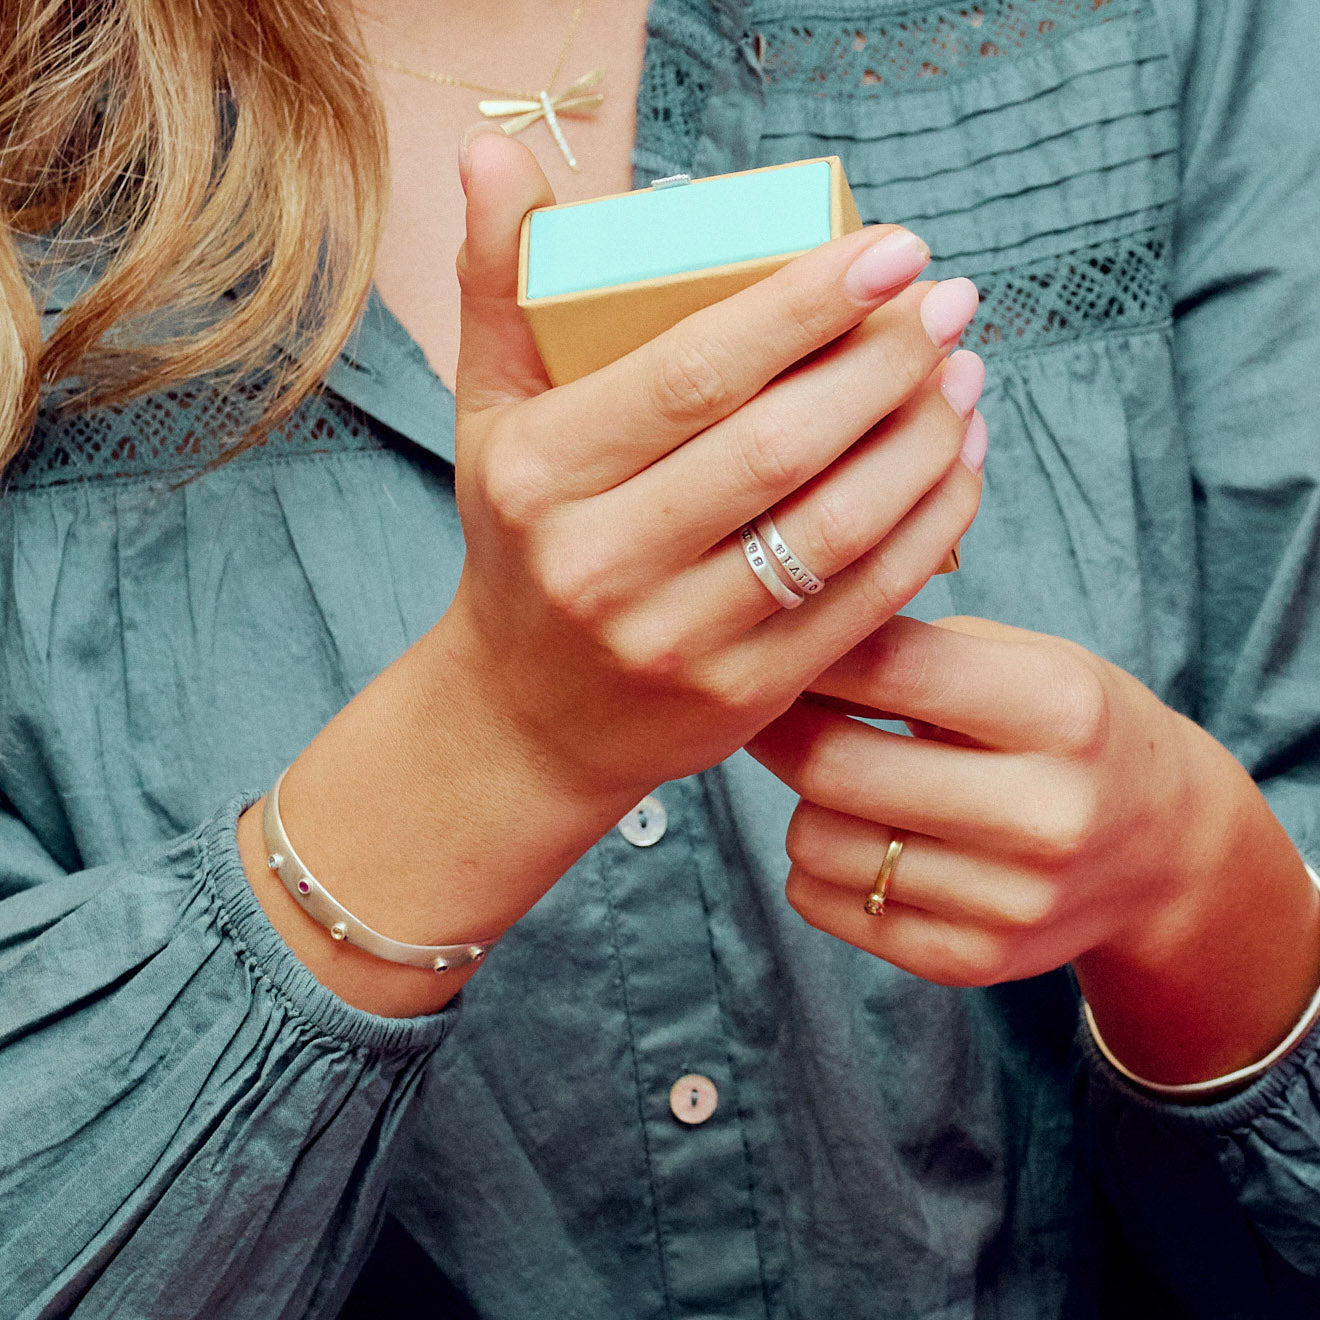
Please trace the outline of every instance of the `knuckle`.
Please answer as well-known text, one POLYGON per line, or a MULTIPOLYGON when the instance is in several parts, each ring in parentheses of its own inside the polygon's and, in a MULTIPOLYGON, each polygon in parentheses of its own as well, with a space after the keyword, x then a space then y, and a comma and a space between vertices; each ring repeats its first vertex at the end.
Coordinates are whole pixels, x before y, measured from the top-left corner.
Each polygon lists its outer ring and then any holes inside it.
POLYGON ((978 514, 983 494, 983 485, 978 482, 960 482, 961 490, 957 506, 959 535, 963 534, 968 530, 978 514))
POLYGON ((862 598, 863 613, 876 625, 895 615, 911 596, 912 592, 882 557, 878 563, 869 565, 859 581, 859 593, 862 598))
POLYGON ((1000 922, 1005 929, 1024 933, 1050 925, 1059 917, 1063 907, 1062 896, 1057 887, 1048 883, 1043 882, 1018 887, 1006 897, 1000 910, 1000 922))
POLYGON ((853 758, 842 740, 826 736, 819 739, 813 747, 810 754, 803 757, 797 771, 795 787, 801 797, 823 804, 829 804, 837 799, 841 785, 863 782, 853 758))
POLYGON ((786 704, 781 685, 760 665, 740 665, 732 663, 708 663, 690 679, 695 694, 706 705, 725 714, 742 719, 754 716, 761 725, 782 711, 786 704))
POLYGON ((924 630, 917 631, 885 629, 876 635, 877 651, 876 656, 877 672, 883 673, 885 687, 895 702, 916 699, 938 706, 957 683, 957 677, 939 663, 934 639, 924 630))
POLYGON ((1100 753, 1108 740, 1111 712, 1107 688, 1100 674, 1068 647, 1054 648, 1050 679, 1051 693, 1050 709, 1058 743, 1061 749, 1081 759, 1091 759, 1100 753))
POLYGON ((688 665, 682 645, 668 631, 649 622, 641 623, 635 621, 609 629, 606 643, 615 669, 631 681, 654 687, 670 688, 682 684, 688 665))
POLYGON ((797 460, 798 446, 783 420, 772 412, 768 416, 759 418, 741 431, 736 446, 736 453, 744 485, 749 492, 771 499, 797 487, 805 477, 797 460))
POLYGON ((979 509, 982 495, 982 483, 964 479, 967 475, 966 470, 960 462, 953 462, 947 470, 938 487, 940 506, 940 524, 946 534, 960 536, 966 532, 975 519, 979 509))
POLYGON ((812 901, 813 889, 806 872, 801 868, 795 865, 790 867, 785 887, 785 896, 789 905, 803 921, 817 929, 822 929, 815 905, 812 901))
POLYGON ((978 930, 962 933, 956 946, 947 951, 935 980, 944 985, 956 988, 977 988, 992 985, 1012 978, 1012 939, 990 931, 978 930))
POLYGON ((935 395, 943 405, 938 416, 929 427, 931 455, 941 472, 948 470, 959 458, 969 425, 969 420, 962 418, 944 401, 943 396, 937 389, 935 395))
POLYGON ((472 271, 471 264, 465 240, 460 246, 455 258, 455 272, 460 291, 466 293, 472 278, 472 271))
POLYGON ((810 506, 815 523, 815 534, 821 563, 829 566, 823 570, 829 575, 848 565, 870 547, 862 532, 856 504, 848 499, 839 490, 822 487, 812 500, 810 506))
POLYGON ((879 335, 875 353, 878 360, 876 379, 885 381, 885 392, 895 406, 913 396, 928 378, 938 356, 920 321, 918 307, 914 304, 897 321, 898 309, 892 306, 883 307, 870 315, 865 324, 869 332, 879 335))
POLYGON ((564 621, 597 634, 603 631, 602 625, 610 617, 614 603, 611 567, 599 556, 582 550, 569 557, 554 551, 543 552, 538 559, 535 574, 543 597, 552 614, 564 621))
POLYGON ((822 283, 819 274, 812 271, 808 263, 790 262, 769 278, 764 286, 775 295, 775 314, 783 328, 787 347, 800 351, 812 348, 832 338, 842 329, 848 320, 845 308, 834 295, 834 285, 822 283))
POLYGON ((932 358, 928 341, 922 331, 920 346, 915 352, 907 345, 902 346, 908 350, 892 355, 896 359, 890 370, 890 380, 902 398, 907 399, 916 394, 928 377, 932 367, 932 358))
POLYGON ((500 442, 492 439, 476 458, 474 479, 485 505, 501 526, 508 530, 528 530, 545 517, 550 505, 548 488, 538 464, 513 444, 500 442))
POLYGON ((786 276, 784 292, 779 305, 780 318, 787 332, 789 347, 796 349, 809 349, 828 339, 836 329, 838 311, 822 295, 822 290, 818 283, 809 282, 801 277, 801 272, 795 270, 786 276))
POLYGON ((1103 817, 1098 793, 1092 788, 1084 786, 1060 787, 1041 814, 1033 831, 1030 850, 1036 858, 1054 867, 1064 867, 1090 855, 1101 845, 1103 817))
POLYGON ((728 395, 724 373, 711 344, 697 341, 690 337, 677 337, 661 357, 651 383, 651 405, 662 419, 672 424, 685 425, 704 424, 723 414, 728 395))
POLYGON ((794 811, 787 830, 785 848, 791 861, 801 866, 810 867, 829 855, 822 827, 822 815, 820 809, 803 800, 794 811))

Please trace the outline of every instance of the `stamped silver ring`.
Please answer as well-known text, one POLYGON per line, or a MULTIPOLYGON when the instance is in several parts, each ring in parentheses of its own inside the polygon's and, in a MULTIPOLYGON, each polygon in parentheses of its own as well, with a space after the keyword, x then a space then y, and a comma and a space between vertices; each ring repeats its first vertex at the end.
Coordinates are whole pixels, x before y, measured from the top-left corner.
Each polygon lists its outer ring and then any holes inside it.
POLYGON ((743 551, 749 565, 757 577, 779 604, 786 609, 796 608, 806 599, 805 595, 793 589, 781 579, 771 562, 770 553, 763 544, 753 525, 749 523, 743 526, 739 533, 743 551))
POLYGON ((825 581, 812 572, 789 548, 777 528, 768 511, 753 521, 753 527, 763 543, 781 564, 795 586, 802 592, 808 595, 816 594, 824 588, 825 581))

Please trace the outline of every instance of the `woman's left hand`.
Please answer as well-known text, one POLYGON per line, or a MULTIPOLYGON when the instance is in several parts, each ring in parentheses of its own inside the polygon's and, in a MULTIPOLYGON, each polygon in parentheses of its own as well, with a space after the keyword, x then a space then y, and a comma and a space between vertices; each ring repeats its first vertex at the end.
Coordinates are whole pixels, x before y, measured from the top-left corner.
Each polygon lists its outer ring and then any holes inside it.
POLYGON ((1124 671, 1070 642, 974 618, 947 619, 934 626, 897 616, 821 676, 808 694, 756 737, 747 749, 802 797, 788 831, 788 901, 809 923, 931 981, 968 987, 1027 977, 1073 962, 1103 1026, 1107 1015, 1137 1063, 1171 1075, 1204 1072, 1281 1037, 1313 988, 1316 962, 1315 898, 1300 860, 1249 776, 1225 748, 1124 671), (1217 1019, 1214 1003, 1188 1001, 1189 987, 1209 975, 1259 986, 1269 975, 1253 965, 1252 920, 1271 949, 1280 943, 1251 902, 1271 903, 1282 921, 1307 909, 1282 987, 1271 987, 1241 1032, 1179 1039, 1164 998, 1217 1019), (880 916, 864 908, 888 845, 900 830, 905 840, 880 916), (883 731, 849 717, 849 712, 905 720, 915 737, 883 731), (1121 983, 1144 1003, 1122 1005, 1121 983), (1266 852, 1244 858, 1245 839, 1266 852), (1278 901, 1285 886, 1293 907, 1278 901))

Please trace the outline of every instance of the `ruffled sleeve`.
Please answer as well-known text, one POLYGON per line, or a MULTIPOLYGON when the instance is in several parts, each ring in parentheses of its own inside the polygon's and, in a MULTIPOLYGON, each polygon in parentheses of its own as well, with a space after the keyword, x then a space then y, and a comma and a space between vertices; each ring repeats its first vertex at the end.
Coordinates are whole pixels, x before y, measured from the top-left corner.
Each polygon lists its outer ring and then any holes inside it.
POLYGON ((7 1317, 219 1315, 257 1319, 333 1315, 368 1250, 380 1213, 391 1156, 430 1053, 445 1035, 456 1008, 416 1019, 385 1019, 351 1008, 314 980, 271 927, 246 880, 234 840, 237 816, 258 794, 236 796, 197 828, 130 861, 65 875, 13 813, 0 815, 0 855, 9 895, 0 903, 0 1313, 7 1317))
MULTIPOLYGON (((1320 9, 1310 0, 1244 0, 1212 5, 1166 0, 1158 6, 1182 71, 1182 188, 1176 237, 1175 346, 1180 403, 1198 518, 1202 635, 1198 717, 1251 771, 1308 862, 1320 864, 1320 600, 1314 587, 1320 554, 1320 309, 1320 92, 1312 67, 1320 42, 1320 9)), ((1191 1316, 1264 1317, 1320 1314, 1320 1028, 1244 1093, 1201 1107, 1157 1101, 1125 1082, 1101 1057, 1083 1028, 1087 1105, 1084 1128, 1091 1165, 1134 1253, 1191 1316)))

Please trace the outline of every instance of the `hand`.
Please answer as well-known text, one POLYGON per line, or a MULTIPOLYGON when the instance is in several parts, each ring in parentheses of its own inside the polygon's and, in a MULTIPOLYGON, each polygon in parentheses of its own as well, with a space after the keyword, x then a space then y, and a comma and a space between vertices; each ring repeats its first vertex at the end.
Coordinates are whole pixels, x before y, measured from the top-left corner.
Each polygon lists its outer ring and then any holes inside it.
POLYGON ((1129 675, 1073 643, 977 619, 950 619, 934 626, 896 617, 819 677, 809 695, 750 742, 748 750, 803 797, 788 831, 788 900, 810 923, 931 981, 967 987, 1032 976, 1073 961, 1108 1042, 1134 1070, 1158 1082, 1217 1075, 1260 1057, 1291 1027, 1320 975, 1315 896, 1296 853, 1249 778, 1224 748, 1129 675), (863 910, 881 859, 896 830, 908 834, 881 917, 863 910), (904 718, 916 736, 909 738, 860 723, 842 711, 904 718))
POLYGON ((810 679, 897 610, 934 571, 971 520, 979 498, 979 460, 958 462, 983 374, 973 354, 941 365, 977 302, 968 281, 905 288, 925 263, 925 248, 910 237, 883 280, 858 278, 885 226, 846 236, 797 259, 774 276, 695 315, 626 357, 578 381, 551 390, 515 298, 517 231, 525 209, 554 200, 532 156, 519 144, 490 133, 472 141, 468 239, 458 262, 464 315, 457 381, 457 493, 469 551, 459 591, 439 630, 468 673, 477 674, 503 722, 556 776, 584 792, 635 792, 716 763, 787 706, 810 679), (736 535, 743 524, 771 507, 785 538, 830 586, 800 611, 785 615, 749 569, 736 535))
MULTIPOLYGON (((972 519, 979 499, 984 423, 970 422, 983 371, 972 353, 944 362, 977 301, 969 282, 907 287, 925 264, 925 248, 912 239, 885 279, 859 282, 855 265, 887 229, 854 234, 807 254, 762 283, 694 316, 606 369, 551 390, 515 296, 519 229, 526 210, 555 200, 534 155, 497 131, 470 143, 466 238, 458 263, 463 318, 456 386, 456 489, 468 550, 457 595, 442 620, 343 708, 293 763, 280 793, 284 823, 302 858, 350 911, 381 932, 413 943, 452 943, 505 931, 647 790, 718 761, 791 703, 807 682, 902 605, 936 569, 972 519), (830 586, 800 610, 784 615, 748 567, 735 536, 740 525, 773 505, 783 534, 830 586)), ((273 921, 316 974, 358 1005, 389 1013, 437 1006, 462 982, 381 962, 328 940, 266 870, 256 808, 239 823, 244 866, 273 921)))

